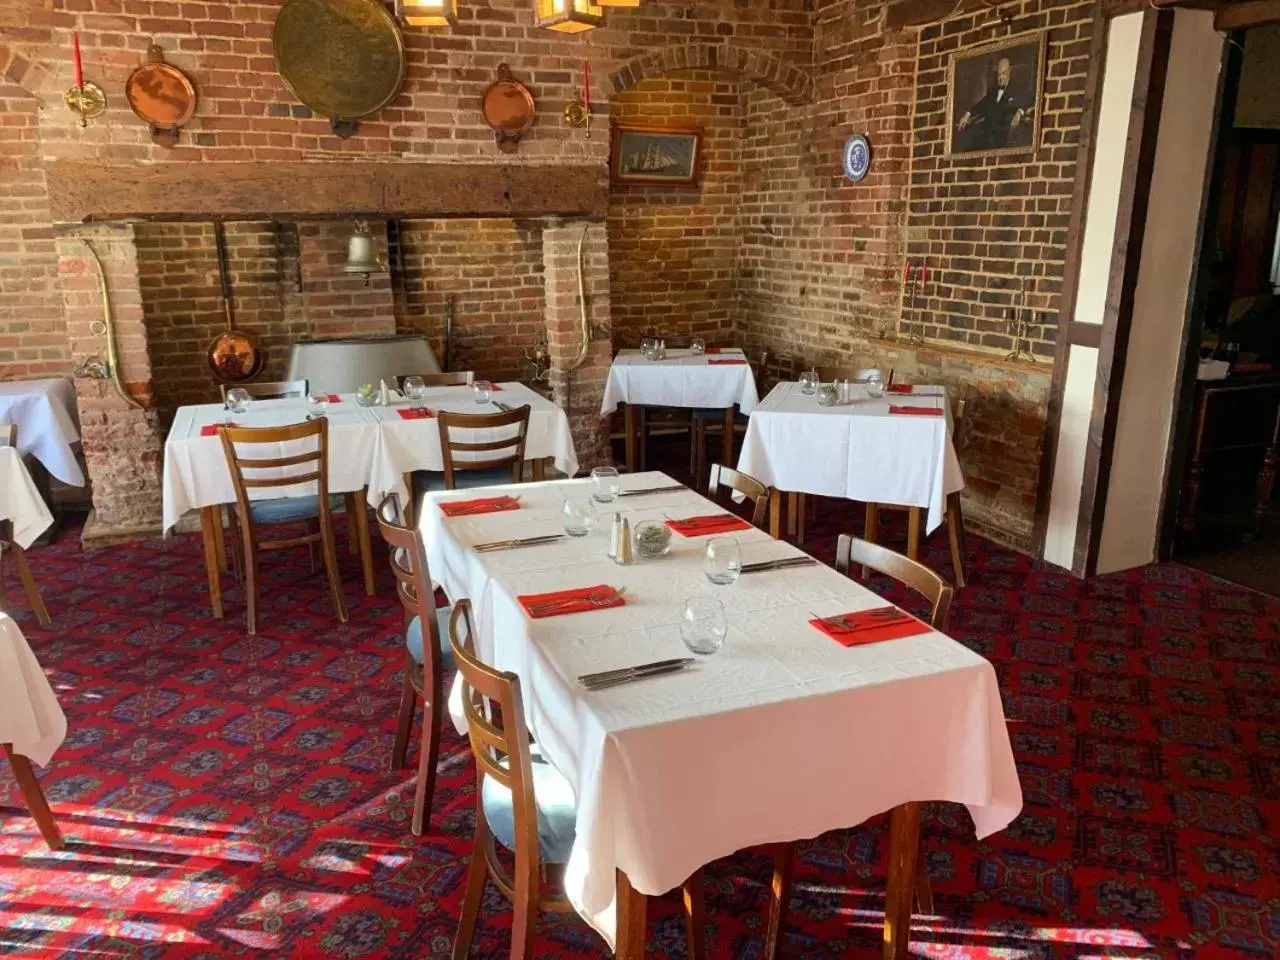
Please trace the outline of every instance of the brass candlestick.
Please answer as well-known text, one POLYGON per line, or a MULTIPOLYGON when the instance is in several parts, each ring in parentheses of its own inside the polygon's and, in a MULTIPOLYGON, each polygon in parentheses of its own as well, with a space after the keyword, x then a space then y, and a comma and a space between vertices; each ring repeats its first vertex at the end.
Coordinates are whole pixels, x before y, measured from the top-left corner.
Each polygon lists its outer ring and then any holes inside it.
POLYGON ((564 117, 567 124, 575 128, 586 127, 586 137, 590 138, 590 126, 591 113, 589 105, 584 99, 567 103, 564 109, 564 117))
POLYGON ((81 82, 67 90, 64 96, 64 101, 70 110, 80 116, 80 126, 87 127, 89 119, 94 119, 103 114, 106 108, 106 99, 105 94, 99 86, 91 82, 81 82))

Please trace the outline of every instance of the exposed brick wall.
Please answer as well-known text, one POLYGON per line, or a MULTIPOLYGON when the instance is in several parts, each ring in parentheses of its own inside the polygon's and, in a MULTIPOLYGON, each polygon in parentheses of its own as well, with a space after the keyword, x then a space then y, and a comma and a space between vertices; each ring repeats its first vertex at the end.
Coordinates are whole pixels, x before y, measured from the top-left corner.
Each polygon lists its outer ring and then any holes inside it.
POLYGON ((403 297, 398 313, 398 332, 421 332, 428 336, 440 362, 444 362, 444 318, 446 297, 453 296, 451 369, 475 369, 477 376, 496 381, 522 379, 526 365, 525 354, 545 337, 542 224, 508 220, 413 220, 400 223, 400 256, 403 266, 403 297))
POLYGON ((702 128, 700 182, 695 186, 612 184, 610 192, 609 219, 610 277, 614 336, 620 346, 634 346, 647 334, 656 333, 721 341, 732 324, 739 238, 737 215, 742 170, 739 154, 741 119, 738 79, 722 71, 681 70, 659 78, 647 79, 614 96, 610 117, 618 123, 702 128))

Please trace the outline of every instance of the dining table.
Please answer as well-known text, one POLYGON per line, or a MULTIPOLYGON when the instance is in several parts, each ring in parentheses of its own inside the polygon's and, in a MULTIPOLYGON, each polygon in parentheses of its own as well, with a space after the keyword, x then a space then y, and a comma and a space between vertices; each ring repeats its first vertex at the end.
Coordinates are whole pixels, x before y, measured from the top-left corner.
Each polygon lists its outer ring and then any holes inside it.
POLYGON ((29 472, 19 448, 0 445, 0 521, 11 521, 14 543, 26 550, 53 522, 53 517, 29 472))
MULTIPOLYGON (((580 915, 625 959, 643 956, 645 897, 673 889, 706 863, 746 847, 811 838, 889 812, 891 823, 884 956, 906 957, 922 801, 949 801, 966 805, 979 838, 1004 829, 1023 804, 994 667, 982 656, 923 622, 913 636, 847 647, 813 625, 814 619, 886 607, 873 591, 749 524, 734 534, 743 564, 795 559, 807 565, 745 573, 729 586, 712 585, 704 571, 705 536, 673 534, 668 555, 621 565, 608 557, 608 521, 620 513, 634 526, 724 513, 724 509, 659 472, 623 475, 621 496, 598 506, 599 521, 589 534, 478 552, 478 544, 560 535, 565 495, 580 499, 590 488, 588 480, 553 481, 429 495, 418 519, 432 576, 452 600, 470 598, 475 614, 476 650, 483 661, 519 676, 528 726, 545 758, 567 778, 576 797, 576 836, 564 876, 567 896, 580 915), (728 624, 722 650, 676 672, 602 690, 589 690, 576 679, 584 674, 688 656, 680 628, 687 599, 718 599, 728 624), (623 605, 532 620, 519 597, 600 584, 625 591, 623 605), (518 508, 489 513, 441 509, 450 500, 518 495, 518 508)), ((460 724, 456 687, 450 712, 460 724)))
POLYGON ((732 463, 736 409, 749 415, 759 400, 753 371, 743 351, 737 347, 711 348, 699 353, 690 348, 669 350, 661 359, 653 359, 634 349, 621 349, 611 364, 604 390, 601 415, 612 415, 619 405, 624 405, 625 458, 628 471, 635 472, 639 460, 637 442, 637 410, 649 406, 724 410, 722 463, 732 463))
MULTIPOLYGON (((579 469, 568 420, 563 410, 522 383, 497 383, 488 403, 478 403, 472 386, 429 387, 416 402, 393 392, 387 404, 362 405, 354 394, 331 395, 321 411, 309 398, 288 398, 251 401, 244 413, 230 413, 221 403, 179 407, 164 445, 162 524, 167 533, 190 511, 199 510, 213 615, 222 617, 220 576, 226 567, 221 508, 235 501, 235 490, 216 427, 223 423, 252 427, 272 427, 301 422, 310 416, 323 415, 329 420, 328 488, 333 495, 361 491, 374 507, 389 493, 398 493, 404 503, 409 495, 409 475, 418 470, 443 471, 443 461, 436 412, 494 413, 505 407, 531 406, 525 453, 534 476, 542 475, 547 459, 568 476, 579 469)), ((314 496, 315 482, 250 492, 256 496, 314 496)), ((279 456, 301 452, 283 443, 279 456)), ((457 431, 461 439, 467 440, 467 431, 457 431)))
POLYGON ((49 681, 17 623, 0 609, 0 742, 31 814, 49 847, 56 850, 63 846, 63 838, 32 768, 32 762, 41 767, 47 766, 65 738, 67 730, 66 718, 49 681))
MULTIPOLYGON (((750 415, 737 467, 776 492, 789 494, 794 517, 796 495, 805 494, 904 507, 910 510, 908 552, 914 559, 918 553, 921 521, 927 534, 939 526, 945 516, 948 497, 964 488, 965 482, 953 442, 952 416, 944 386, 904 384, 882 396, 872 396, 870 383, 850 383, 846 398, 829 406, 820 403, 816 392, 806 392, 798 382, 777 383, 750 415)), ((771 496, 770 531, 776 536, 781 534, 782 495, 771 496)))
POLYGON ((24 455, 32 456, 52 476, 69 486, 83 487, 86 481, 76 453, 80 440, 79 421, 75 390, 71 380, 64 378, 0 381, 0 423, 11 423, 17 426, 19 448, 24 455))

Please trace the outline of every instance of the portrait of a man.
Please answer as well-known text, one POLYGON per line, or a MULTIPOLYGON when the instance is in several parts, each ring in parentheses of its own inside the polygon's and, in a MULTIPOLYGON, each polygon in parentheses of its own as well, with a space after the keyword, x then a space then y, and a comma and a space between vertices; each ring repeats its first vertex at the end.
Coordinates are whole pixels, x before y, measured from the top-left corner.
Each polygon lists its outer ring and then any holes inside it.
POLYGON ((956 53, 952 60, 948 89, 948 125, 947 152, 950 156, 1022 152, 1034 150, 1039 141, 1040 107, 1044 61, 1044 37, 1042 33, 956 53))

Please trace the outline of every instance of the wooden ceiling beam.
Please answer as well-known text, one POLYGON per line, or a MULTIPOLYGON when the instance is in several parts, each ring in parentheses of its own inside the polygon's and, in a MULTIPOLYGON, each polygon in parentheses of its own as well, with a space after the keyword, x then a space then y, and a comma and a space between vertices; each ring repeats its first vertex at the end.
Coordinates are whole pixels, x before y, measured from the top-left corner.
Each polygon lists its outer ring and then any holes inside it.
POLYGON ((1226 32, 1280 22, 1280 0, 1246 0, 1246 2, 1227 3, 1217 6, 1214 24, 1216 30, 1226 32))

